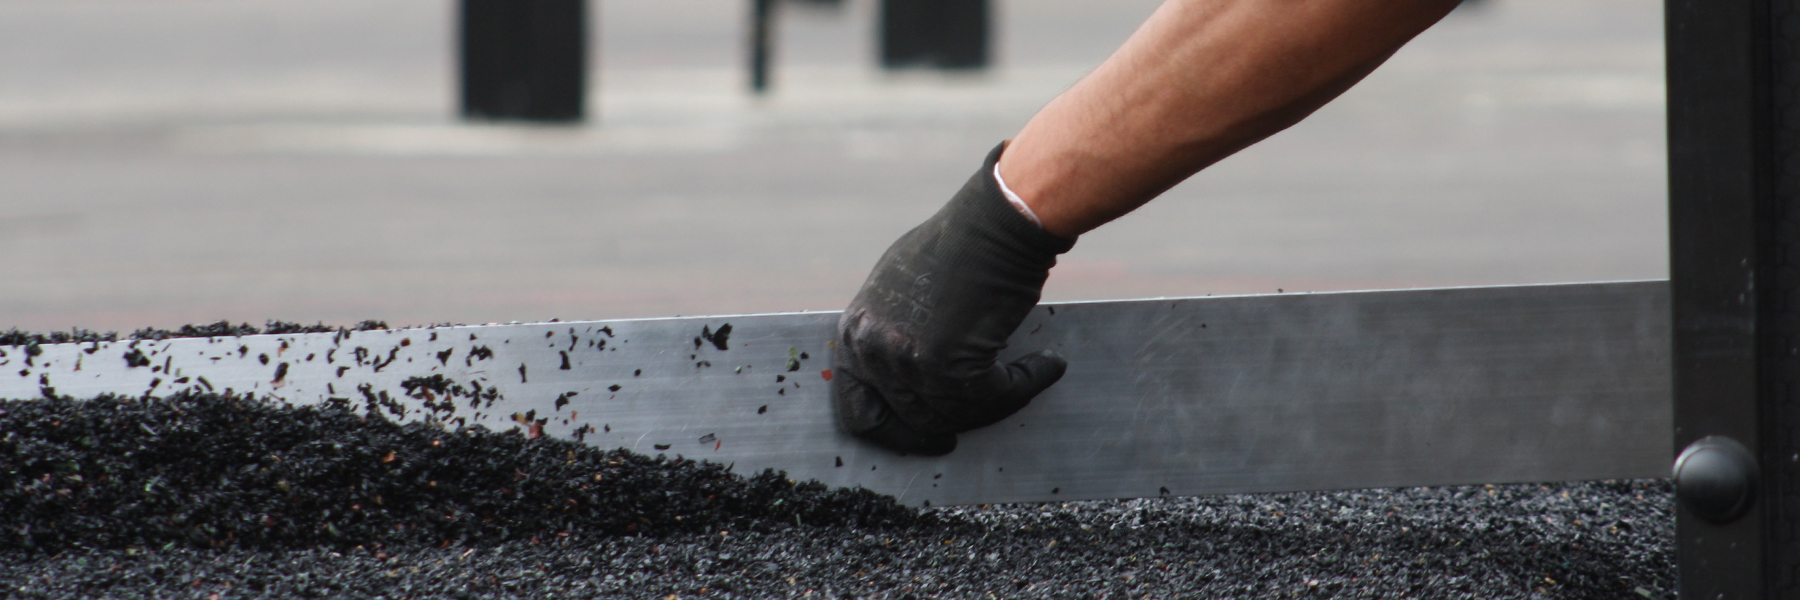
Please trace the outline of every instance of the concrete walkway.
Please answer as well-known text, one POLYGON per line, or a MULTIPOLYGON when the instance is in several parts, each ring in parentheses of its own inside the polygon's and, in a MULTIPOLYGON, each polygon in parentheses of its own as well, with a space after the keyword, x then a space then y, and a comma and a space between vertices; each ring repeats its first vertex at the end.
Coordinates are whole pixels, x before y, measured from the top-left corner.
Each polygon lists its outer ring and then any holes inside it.
MULTIPOLYGON (((886 74, 872 68, 873 0, 851 0, 839 11, 784 4, 775 93, 759 100, 746 95, 741 50, 746 2, 721 0, 599 0, 593 123, 573 128, 464 124, 454 119, 451 3, 444 0, 311 0, 302 4, 171 0, 0 0, 0 283, 0 327, 127 329, 220 319, 418 323, 607 318, 839 309, 888 242, 935 210, 975 167, 985 151, 1100 60, 1156 5, 1152 0, 1000 0, 999 67, 983 75, 886 74)), ((1356 89, 1303 124, 1220 164, 1138 213, 1085 237, 1054 274, 1046 296, 1054 300, 1655 278, 1667 276, 1660 4, 1635 0, 1489 0, 1453 14, 1356 89)))

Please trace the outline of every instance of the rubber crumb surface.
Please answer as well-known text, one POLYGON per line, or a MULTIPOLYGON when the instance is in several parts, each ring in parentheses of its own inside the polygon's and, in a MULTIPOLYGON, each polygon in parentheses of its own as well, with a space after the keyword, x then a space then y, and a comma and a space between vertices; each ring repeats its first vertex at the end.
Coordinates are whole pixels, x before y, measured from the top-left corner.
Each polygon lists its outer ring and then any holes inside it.
MULTIPOLYGON (((142 340, 162 340, 180 338, 219 337, 266 334, 327 333, 341 331, 364 331, 389 328, 383 321, 366 320, 350 328, 328 326, 320 323, 310 325, 276 320, 267 321, 262 328, 247 323, 235 324, 222 320, 208 324, 187 324, 174 329, 145 328, 134 331, 125 339, 142 340)), ((97 332, 79 328, 64 332, 29 332, 14 328, 0 332, 0 346, 27 346, 44 344, 110 342, 119 340, 118 332, 97 332)))
POLYGON ((1271 598, 1670 598, 1674 589, 1671 489, 1661 480, 1479 486, 912 509, 868 491, 833 489, 767 472, 743 477, 717 465, 591 448, 571 442, 477 429, 451 430, 325 408, 293 408, 252 398, 187 394, 160 400, 100 398, 0 402, 0 598, 236 598, 240 597, 535 598, 1271 598))

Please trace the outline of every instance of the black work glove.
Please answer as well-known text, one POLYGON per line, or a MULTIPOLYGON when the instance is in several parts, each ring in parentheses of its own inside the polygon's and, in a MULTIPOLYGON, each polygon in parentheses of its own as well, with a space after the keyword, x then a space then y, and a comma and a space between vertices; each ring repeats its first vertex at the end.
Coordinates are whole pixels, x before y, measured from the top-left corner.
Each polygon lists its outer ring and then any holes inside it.
POLYGON ((832 400, 838 424, 845 432, 901 453, 940 455, 954 451, 957 433, 990 425, 1016 412, 1065 373, 1066 361, 1046 349, 1001 366, 996 359, 1009 337, 1037 303, 1055 256, 1071 249, 1075 240, 1054 236, 1029 220, 1006 201, 993 175, 1003 145, 991 151, 983 166, 942 210, 897 240, 878 262, 867 281, 841 317, 833 359, 832 400))

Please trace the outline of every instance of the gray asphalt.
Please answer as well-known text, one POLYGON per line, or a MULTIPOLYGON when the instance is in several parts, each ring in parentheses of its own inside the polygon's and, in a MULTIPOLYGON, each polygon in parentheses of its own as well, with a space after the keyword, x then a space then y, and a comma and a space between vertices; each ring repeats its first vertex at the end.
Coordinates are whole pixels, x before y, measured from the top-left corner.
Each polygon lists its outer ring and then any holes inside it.
MULTIPOLYGON (((298 4, 198 0, 0 0, 0 282, 0 327, 130 329, 217 320, 423 323, 605 318, 835 309, 845 303, 886 244, 939 206, 992 146, 1103 57, 1155 6, 1151 0, 1000 0, 997 68, 981 75, 887 74, 872 68, 872 0, 850 0, 840 12, 783 6, 775 93, 760 100, 746 95, 741 62, 745 2, 718 0, 602 0, 591 123, 575 128, 461 124, 453 116, 450 5, 446 0, 316 0, 298 4)), ((1205 172, 1141 212, 1087 236, 1053 275, 1046 297, 1057 300, 1654 278, 1667 276, 1660 6, 1631 0, 1491 0, 1452 15, 1356 89, 1306 122, 1205 172)))

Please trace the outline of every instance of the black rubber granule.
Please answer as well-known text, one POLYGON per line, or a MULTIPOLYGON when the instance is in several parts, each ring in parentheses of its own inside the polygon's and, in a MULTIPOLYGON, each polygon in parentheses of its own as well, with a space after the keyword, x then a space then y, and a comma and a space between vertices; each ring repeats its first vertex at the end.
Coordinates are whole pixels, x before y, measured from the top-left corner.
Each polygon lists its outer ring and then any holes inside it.
POLYGON ((767 473, 745 478, 716 465, 596 449, 571 442, 488 431, 396 423, 327 408, 292 408, 249 398, 188 394, 168 399, 37 400, 0 402, 0 598, 233 597, 926 598, 1271 598, 1671 598, 1674 586, 1670 487, 1664 480, 1456 487, 947 508, 914 511, 868 491, 833 490, 767 473))

